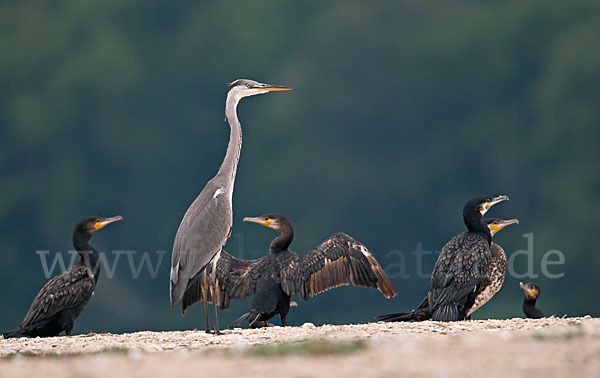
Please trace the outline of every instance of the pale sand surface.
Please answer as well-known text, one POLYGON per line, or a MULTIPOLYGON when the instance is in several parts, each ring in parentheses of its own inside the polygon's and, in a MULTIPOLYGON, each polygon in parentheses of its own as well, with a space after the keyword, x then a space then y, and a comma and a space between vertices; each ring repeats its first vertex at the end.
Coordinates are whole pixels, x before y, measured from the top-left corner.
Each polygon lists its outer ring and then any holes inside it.
POLYGON ((225 335, 215 336, 199 331, 163 332, 140 332, 124 334, 92 334, 69 337, 0 340, 0 377, 189 377, 193 376, 228 377, 237 375, 241 377, 390 377, 403 375, 424 377, 577 376, 600 377, 600 319, 586 318, 549 318, 537 320, 516 319, 475 321, 448 323, 429 322, 413 323, 373 323, 353 325, 326 325, 318 327, 308 324, 301 327, 273 327, 256 330, 224 330, 225 335), (311 343, 315 340, 328 340, 333 345, 347 344, 347 340, 364 340, 356 350, 336 353, 295 350, 287 354, 262 356, 257 345, 267 345, 269 353, 276 353, 292 343, 311 343))

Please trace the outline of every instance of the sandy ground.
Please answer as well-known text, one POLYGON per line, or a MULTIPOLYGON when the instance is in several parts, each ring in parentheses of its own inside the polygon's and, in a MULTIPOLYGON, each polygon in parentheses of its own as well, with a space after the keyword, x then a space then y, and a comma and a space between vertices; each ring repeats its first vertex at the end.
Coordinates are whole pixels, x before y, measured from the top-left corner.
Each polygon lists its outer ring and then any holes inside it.
POLYGON ((226 330, 224 335, 214 337, 199 331, 165 332, 141 332, 126 334, 92 334, 69 337, 0 340, 0 377, 121 377, 188 377, 193 376, 230 377, 236 374, 244 377, 309 377, 316 376, 339 377, 386 377, 402 375, 436 377, 557 376, 600 377, 600 319, 586 318, 549 318, 537 320, 514 319, 458 322, 454 323, 423 322, 419 323, 375 323, 337 326, 327 325, 316 327, 310 324, 299 327, 274 327, 257 330, 226 330), (326 348, 309 348, 326 342, 326 348))

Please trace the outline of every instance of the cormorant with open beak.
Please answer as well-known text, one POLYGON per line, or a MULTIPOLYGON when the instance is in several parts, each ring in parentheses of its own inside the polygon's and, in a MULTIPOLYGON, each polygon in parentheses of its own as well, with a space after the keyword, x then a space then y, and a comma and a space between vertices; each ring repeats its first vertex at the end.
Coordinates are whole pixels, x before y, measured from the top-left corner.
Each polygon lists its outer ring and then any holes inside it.
POLYGON ((463 208, 463 218, 468 231, 460 234, 451 239, 442 249, 441 253, 436 262, 431 276, 429 292, 416 309, 406 313, 391 314, 377 317, 378 320, 389 321, 408 321, 412 320, 421 321, 426 320, 449 321, 465 320, 476 309, 488 301, 501 286, 505 275, 501 274, 502 256, 506 259, 505 253, 494 254, 498 260, 494 260, 492 249, 492 235, 507 225, 519 222, 515 220, 505 221, 496 220, 503 223, 487 223, 482 221, 482 217, 493 205, 509 199, 507 195, 497 197, 475 197, 468 201, 463 208), (499 271, 494 270, 494 264, 499 264, 499 271), (501 282, 498 275, 502 275, 501 282))

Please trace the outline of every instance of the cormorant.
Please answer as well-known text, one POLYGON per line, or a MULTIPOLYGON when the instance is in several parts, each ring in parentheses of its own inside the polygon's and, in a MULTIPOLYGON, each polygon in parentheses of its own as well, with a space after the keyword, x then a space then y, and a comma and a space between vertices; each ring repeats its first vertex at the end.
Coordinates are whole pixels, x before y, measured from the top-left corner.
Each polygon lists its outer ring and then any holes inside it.
MULTIPOLYGON (((499 291, 503 284, 505 278, 507 263, 506 255, 502 247, 492 241, 490 246, 491 254, 491 262, 488 277, 490 284, 480 289, 475 298, 473 306, 467 311, 467 319, 475 311, 486 303, 499 291)), ((391 314, 378 317, 378 320, 389 321, 422 321, 431 319, 431 313, 428 306, 428 297, 425 297, 416 309, 406 313, 391 314)), ((489 229, 492 237, 499 231, 505 227, 512 224, 518 224, 518 219, 504 220, 493 218, 489 218, 482 221, 489 229)))
POLYGON ((262 216, 244 218, 244 222, 254 222, 278 231, 280 235, 271 242, 268 255, 254 260, 239 260, 223 250, 219 252, 189 291, 191 297, 184 296, 182 311, 195 301, 202 300, 213 302, 208 285, 215 283, 216 303, 223 309, 229 308, 231 298, 240 299, 255 293, 248 311, 234 322, 230 327, 249 321, 250 326, 264 325, 274 315, 279 314, 283 325, 287 325, 286 318, 290 305, 290 296, 296 292, 302 301, 338 286, 350 284, 378 289, 387 298, 395 296, 396 291, 381 267, 365 246, 353 238, 343 233, 334 234, 309 252, 299 255, 288 249, 294 234, 290 221, 281 214, 267 214, 262 216))
POLYGON ((63 331, 70 337, 75 319, 79 316, 93 293, 97 283, 100 271, 99 254, 97 250, 89 244, 89 240, 95 232, 109 224, 123 219, 120 215, 111 218, 91 217, 83 219, 76 225, 73 234, 73 245, 81 257, 80 261, 67 270, 49 280, 38 293, 30 307, 24 319, 16 329, 4 334, 4 338, 29 336, 34 337, 38 336, 45 337, 57 336, 63 331))
MULTIPOLYGON (((388 321, 407 321, 412 320, 421 321, 426 320, 449 321, 464 320, 470 314, 469 310, 473 307, 478 296, 482 293, 490 300, 489 292, 486 288, 494 280, 492 250, 491 252, 492 225, 482 221, 482 217, 493 205, 509 199, 506 196, 493 197, 476 197, 468 201, 463 208, 463 218, 468 231, 457 235, 444 246, 436 262, 431 276, 429 292, 416 309, 408 313, 391 314, 377 317, 377 320, 388 321)), ((479 307, 485 302, 480 296, 479 307)), ((498 258, 503 258, 499 253, 498 258)))
MULTIPOLYGON (((505 280, 507 265, 507 259, 506 254, 501 246, 493 242, 490 244, 491 258, 491 262, 487 277, 490 281, 489 285, 480 288, 475 298, 473 306, 467 311, 467 318, 470 318, 471 314, 489 301, 501 288, 505 280)), ((498 232, 507 226, 519 223, 518 219, 504 220, 493 218, 483 220, 483 222, 488 228, 492 237, 498 232)))
POLYGON ((536 285, 532 283, 523 284, 521 281, 520 288, 525 292, 525 297, 523 303, 523 311, 527 318, 537 319, 545 317, 544 313, 539 309, 535 305, 540 293, 540 288, 536 285))

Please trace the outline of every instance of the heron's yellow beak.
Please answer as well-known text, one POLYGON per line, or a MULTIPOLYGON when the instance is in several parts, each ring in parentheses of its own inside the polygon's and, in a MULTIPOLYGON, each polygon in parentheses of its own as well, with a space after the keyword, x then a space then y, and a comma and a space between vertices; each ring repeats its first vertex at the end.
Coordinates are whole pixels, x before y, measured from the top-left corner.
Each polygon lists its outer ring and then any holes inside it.
POLYGON ((267 86, 263 88, 258 88, 260 89, 266 91, 264 92, 277 91, 288 91, 292 89, 292 88, 287 87, 283 86, 278 86, 272 85, 274 86, 267 86))
POLYGON ((107 225, 114 222, 119 221, 123 219, 123 217, 119 215, 120 216, 117 216, 109 218, 104 218, 103 220, 95 222, 94 227, 97 230, 101 229, 107 225))

